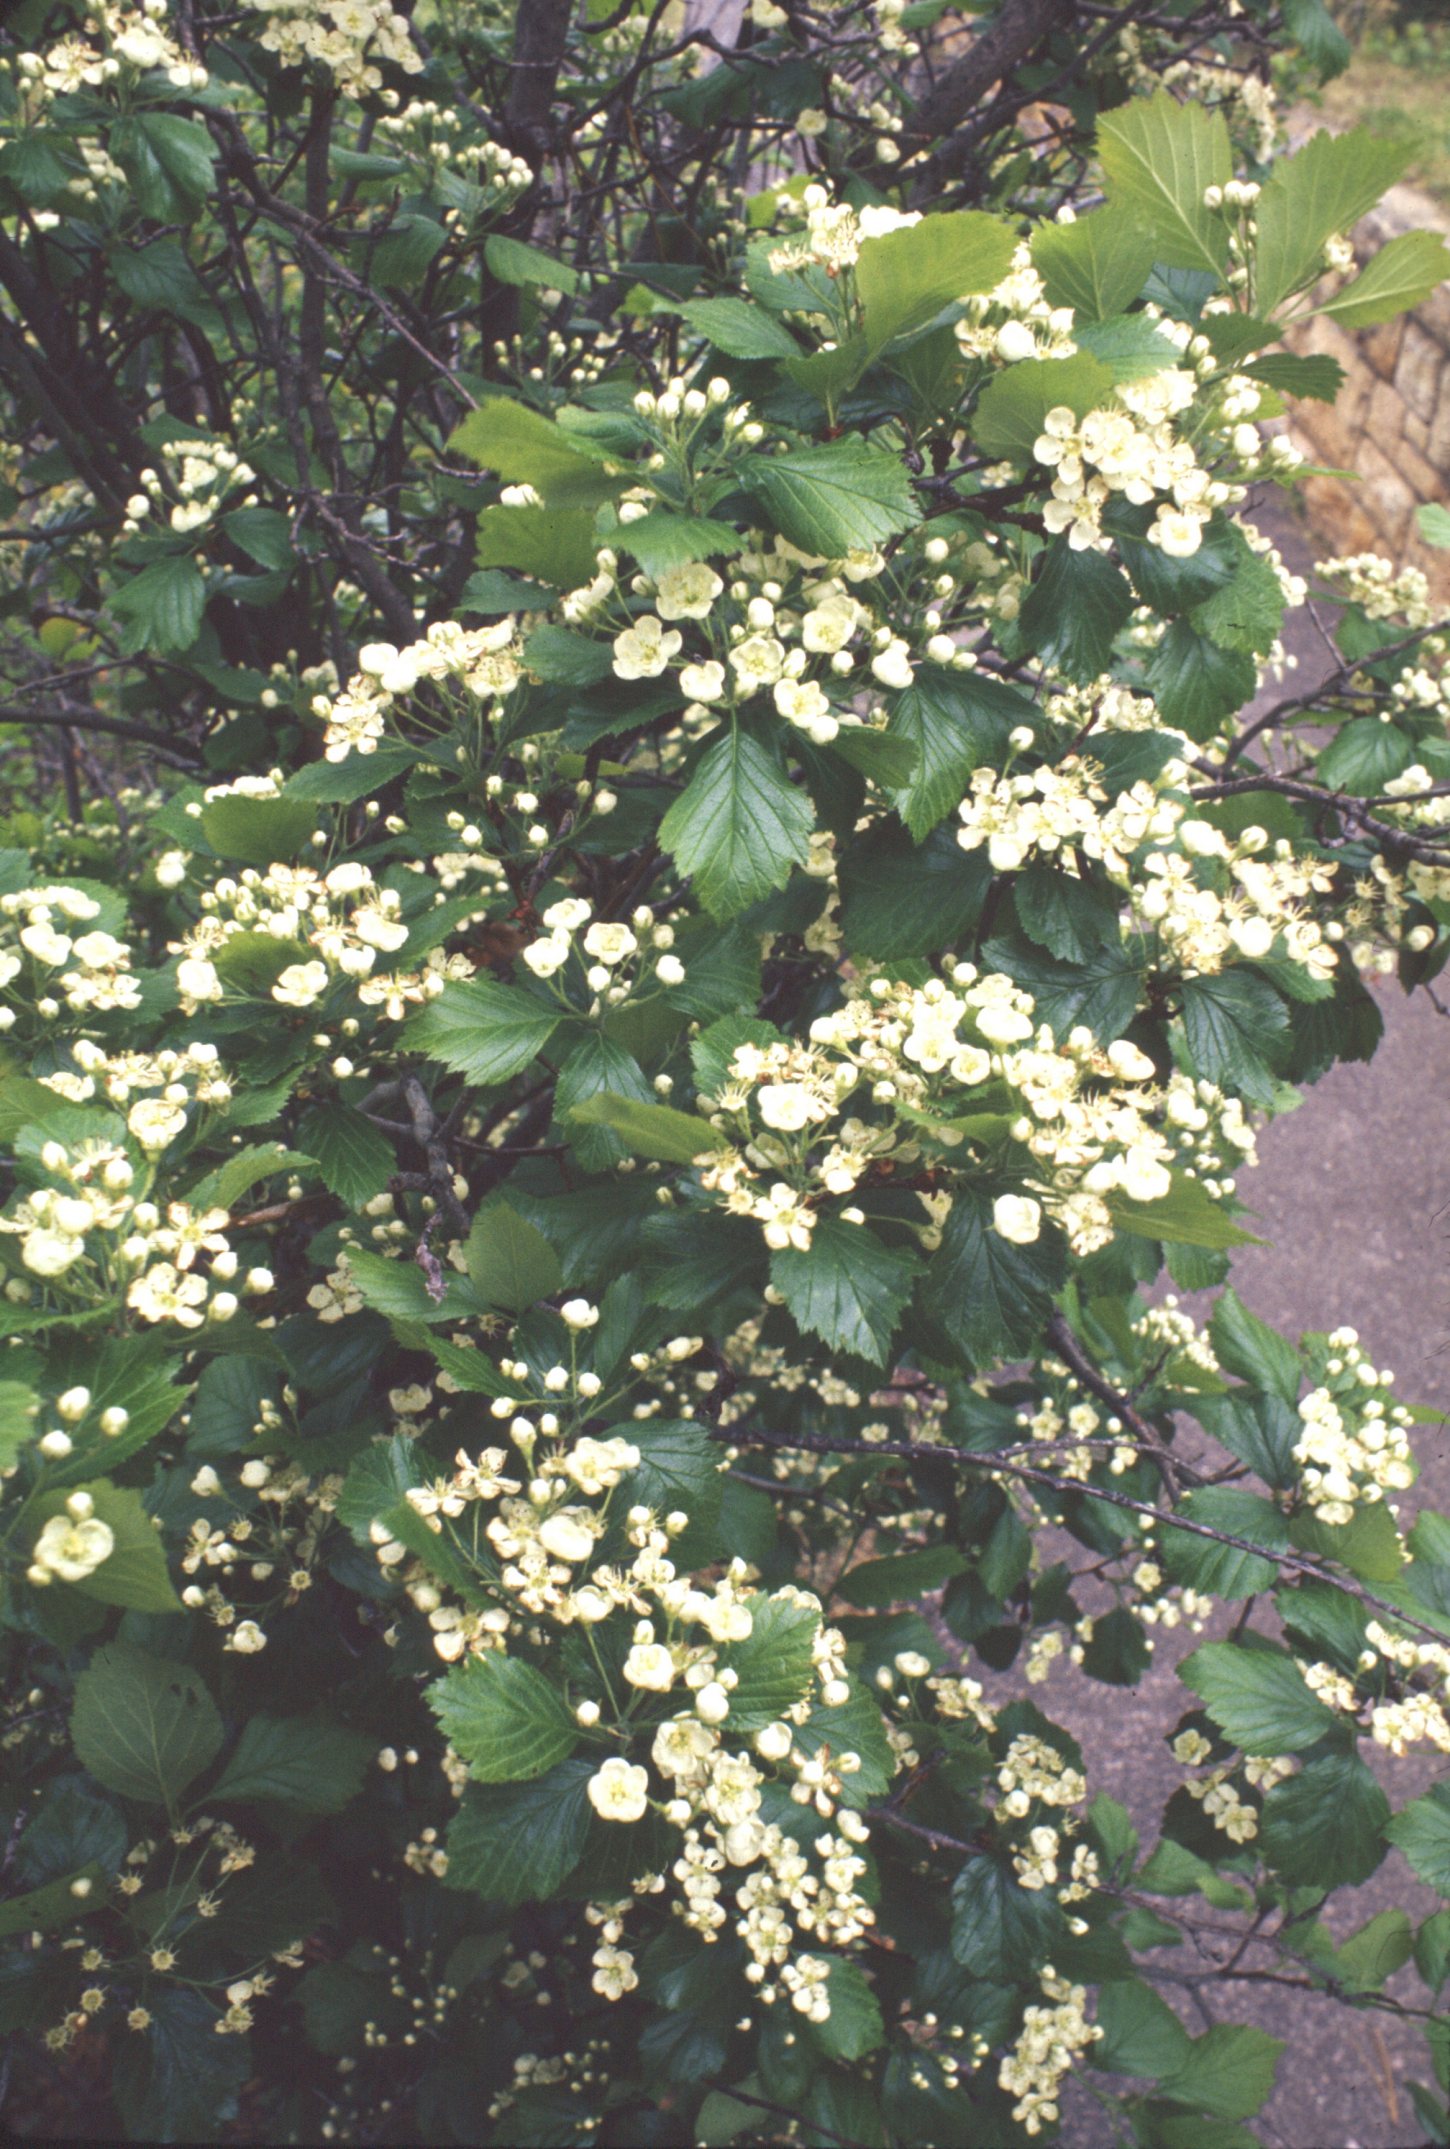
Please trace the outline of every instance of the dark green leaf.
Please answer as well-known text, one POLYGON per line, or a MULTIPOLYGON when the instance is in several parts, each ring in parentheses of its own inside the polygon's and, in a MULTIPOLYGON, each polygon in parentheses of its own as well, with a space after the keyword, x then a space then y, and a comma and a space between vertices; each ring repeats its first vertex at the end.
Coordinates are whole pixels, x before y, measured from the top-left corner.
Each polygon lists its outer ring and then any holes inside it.
POLYGON ((1354 1753, 1340 1753, 1310 1762, 1299 1773, 1272 1786, 1265 1799, 1259 1837, 1266 1858, 1289 1884, 1327 1889, 1361 1884, 1377 1869, 1385 1854, 1383 1831, 1390 1816, 1389 1801, 1364 1762, 1354 1753))
POLYGON ((301 1813, 333 1813, 342 1810, 360 1790, 376 1749, 373 1741, 347 1730, 335 1719, 323 1713, 288 1718, 259 1713, 248 1718, 239 1741, 219 1780, 207 1794, 209 1800, 275 1803, 301 1813))
POLYGON ((867 1227, 824 1217, 815 1226, 808 1249, 786 1247, 771 1256, 771 1278, 800 1330, 820 1337, 827 1345, 884 1367, 900 1315, 908 1299, 918 1264, 909 1252, 884 1246, 867 1227))
POLYGON ((563 1760, 544 1775, 524 1784, 470 1784, 448 1832, 448 1885, 508 1905, 550 1898, 583 1854, 591 1814, 585 1788, 596 1768, 593 1760, 563 1760))
POLYGON ((98 1650, 76 1683, 71 1735, 77 1756, 95 1780, 137 1802, 171 1807, 216 1754, 222 1741, 222 1719, 197 1673, 115 1641, 98 1650))

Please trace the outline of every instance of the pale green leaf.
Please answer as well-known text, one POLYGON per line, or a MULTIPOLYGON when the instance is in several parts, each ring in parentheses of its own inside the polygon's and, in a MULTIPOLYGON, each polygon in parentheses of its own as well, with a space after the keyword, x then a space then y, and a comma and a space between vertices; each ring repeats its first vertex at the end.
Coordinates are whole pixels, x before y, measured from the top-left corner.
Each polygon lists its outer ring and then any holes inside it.
POLYGON ((1229 225, 1222 216, 1205 206, 1204 195, 1209 186, 1223 186, 1234 177, 1233 154, 1224 115, 1199 104, 1181 104, 1166 90, 1147 100, 1134 99, 1105 116, 1098 125, 1098 149, 1106 177, 1110 208, 1128 210, 1150 235, 1159 261, 1167 267, 1207 270, 1219 276, 1227 265, 1229 225))

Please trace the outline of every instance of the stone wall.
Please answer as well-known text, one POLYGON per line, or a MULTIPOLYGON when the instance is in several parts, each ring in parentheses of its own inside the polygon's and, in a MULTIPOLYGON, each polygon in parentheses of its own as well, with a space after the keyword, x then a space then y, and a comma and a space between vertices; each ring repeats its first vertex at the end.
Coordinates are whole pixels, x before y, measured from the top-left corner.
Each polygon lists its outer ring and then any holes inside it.
MULTIPOLYGON (((1430 549, 1418 536, 1413 512, 1423 502, 1450 503, 1450 285, 1445 285, 1415 313, 1355 335, 1319 319, 1288 339, 1295 352, 1329 354, 1345 369, 1345 385, 1336 405, 1296 398, 1291 406, 1290 435, 1312 462, 1357 474, 1353 479, 1316 475, 1304 481, 1302 493, 1310 526, 1320 546, 1335 555, 1372 550, 1425 570, 1437 595, 1450 601, 1450 553, 1430 549)), ((1395 188, 1355 231, 1356 250, 1362 260, 1402 231, 1445 227, 1438 205, 1409 187, 1395 188)))

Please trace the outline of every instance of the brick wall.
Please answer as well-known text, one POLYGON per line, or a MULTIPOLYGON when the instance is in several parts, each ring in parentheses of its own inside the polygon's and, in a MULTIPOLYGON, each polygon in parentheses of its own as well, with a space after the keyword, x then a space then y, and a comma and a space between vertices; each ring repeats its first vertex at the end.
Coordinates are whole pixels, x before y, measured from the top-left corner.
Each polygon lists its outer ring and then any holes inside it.
MULTIPOLYGON (((1304 481, 1302 492, 1310 526, 1322 547, 1339 555, 1368 549, 1425 569, 1437 594, 1450 601, 1450 553, 1427 548, 1416 532, 1413 510, 1426 501, 1450 505, 1450 285, 1445 285, 1414 314, 1354 335, 1322 320, 1311 321, 1288 341, 1300 353, 1323 353, 1339 360, 1347 379, 1335 406, 1298 398, 1291 405, 1290 434, 1312 462, 1357 474, 1352 479, 1316 475, 1304 481)), ((1446 226, 1438 205, 1409 187, 1395 188, 1355 231, 1356 252, 1364 259, 1401 231, 1446 226)))

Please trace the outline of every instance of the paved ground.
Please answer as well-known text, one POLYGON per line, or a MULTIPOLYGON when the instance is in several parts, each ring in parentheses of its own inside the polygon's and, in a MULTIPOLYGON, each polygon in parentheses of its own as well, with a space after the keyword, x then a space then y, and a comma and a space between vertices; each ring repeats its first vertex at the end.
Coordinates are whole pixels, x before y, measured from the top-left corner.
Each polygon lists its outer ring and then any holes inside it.
MULTIPOLYGON (((1266 1245, 1244 1249, 1235 1262, 1234 1284, 1254 1311, 1290 1332, 1352 1324, 1375 1364, 1394 1367, 1402 1397, 1450 1410, 1450 1025, 1422 994, 1408 1000, 1392 981, 1376 988, 1386 1021, 1385 1040, 1372 1063, 1338 1068, 1307 1093, 1300 1109, 1264 1131, 1259 1168, 1239 1181, 1266 1245)), ((1261 1985, 1242 1985, 1211 1996, 1215 2019, 1254 2021, 1288 2041, 1275 2096, 1257 2129, 1283 2149, 1411 2149, 1425 2138, 1402 2084, 1432 2079, 1423 2040, 1391 2019, 1350 2012, 1337 2003, 1261 1985)), ((1179 1778, 1159 1733, 1189 1701, 1172 1668, 1199 1637, 1164 1634, 1152 1670, 1134 1698, 1099 1688, 1082 1691, 1060 1670, 1038 1698, 1049 1713, 1070 1724, 1088 1751, 1092 1782, 1124 1800, 1151 1842, 1164 1798, 1179 1778)), ((1417 1917, 1438 1906, 1393 1851, 1380 1871, 1332 1920, 1341 1939, 1379 1909, 1404 1902, 1417 1917)), ((1408 1503, 1450 1510, 1450 1423, 1421 1426, 1416 1441, 1423 1475, 1408 1503)), ((1100 2112, 1085 2099, 1074 2100, 1065 2134, 1073 2149, 1098 2149, 1114 2139, 1100 2112)), ((1386 1767, 1385 1782, 1397 1800, 1438 1773, 1423 1757, 1386 1767)), ((1304 564, 1304 549, 1292 524, 1273 533, 1296 567, 1304 564)), ((1300 644, 1309 677, 1317 646, 1311 634, 1300 644)), ((1410 1973, 1403 1995, 1423 2004, 1423 1989, 1410 1973)), ((1205 2026, 1183 1994, 1185 2019, 1194 2030, 1205 2026)))

